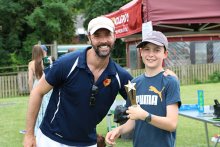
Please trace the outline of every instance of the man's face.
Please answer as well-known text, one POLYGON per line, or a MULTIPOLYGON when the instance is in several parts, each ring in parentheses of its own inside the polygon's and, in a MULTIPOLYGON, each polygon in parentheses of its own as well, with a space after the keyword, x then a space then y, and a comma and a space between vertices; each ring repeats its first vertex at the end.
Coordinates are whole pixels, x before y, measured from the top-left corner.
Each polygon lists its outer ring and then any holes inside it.
POLYGON ((91 42, 91 44, 97 55, 102 58, 108 57, 113 49, 115 40, 115 36, 114 33, 113 33, 106 29, 101 29, 97 30, 94 34, 88 36, 91 42))

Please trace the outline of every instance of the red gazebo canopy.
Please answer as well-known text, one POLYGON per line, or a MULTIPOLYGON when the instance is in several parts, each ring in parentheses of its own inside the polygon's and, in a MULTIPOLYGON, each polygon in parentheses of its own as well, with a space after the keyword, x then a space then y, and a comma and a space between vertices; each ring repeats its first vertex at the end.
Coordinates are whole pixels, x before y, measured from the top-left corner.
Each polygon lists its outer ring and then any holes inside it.
MULTIPOLYGON (((123 15, 128 14, 130 15, 127 18, 126 24, 121 23, 120 29, 123 30, 124 27, 127 32, 120 32, 116 34, 118 38, 125 37, 134 34, 141 33, 142 22, 152 21, 153 27, 154 30, 158 30, 170 36, 174 35, 182 35, 205 34, 220 34, 220 0, 195 0, 197 1, 190 0, 186 0, 182 1, 178 0, 134 0, 122 7, 118 11, 105 15, 108 17, 113 19, 118 18, 122 18, 123 20, 123 15)), ((116 28, 119 26, 116 24, 116 28)))

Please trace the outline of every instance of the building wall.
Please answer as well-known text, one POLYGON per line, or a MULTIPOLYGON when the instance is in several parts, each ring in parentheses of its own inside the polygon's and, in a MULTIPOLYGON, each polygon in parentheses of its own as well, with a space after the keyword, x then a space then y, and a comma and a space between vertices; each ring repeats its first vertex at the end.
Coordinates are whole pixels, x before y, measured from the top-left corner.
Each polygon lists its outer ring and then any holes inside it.
MULTIPOLYGON (((186 41, 170 42, 169 45, 168 52, 168 57, 165 61, 165 66, 171 67, 174 66, 186 65, 195 64, 219 63, 220 63, 220 40, 210 40, 208 41, 186 41)), ((133 41, 134 42, 127 42, 127 48, 128 46, 127 53, 127 67, 131 69, 145 68, 144 67, 144 66, 141 59, 140 54, 137 48, 136 47, 137 42, 133 41)))

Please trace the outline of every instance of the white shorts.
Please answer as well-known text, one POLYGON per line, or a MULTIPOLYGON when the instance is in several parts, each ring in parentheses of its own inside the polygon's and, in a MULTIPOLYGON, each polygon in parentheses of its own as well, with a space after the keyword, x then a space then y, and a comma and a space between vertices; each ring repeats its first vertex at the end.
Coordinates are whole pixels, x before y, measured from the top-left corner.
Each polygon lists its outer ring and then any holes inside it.
MULTIPOLYGON (((40 129, 38 129, 36 137, 36 141, 37 147, 77 147, 75 146, 71 146, 62 144, 55 141, 46 136, 42 133, 40 129)), ((97 144, 90 146, 86 146, 89 147, 97 147, 97 144)))

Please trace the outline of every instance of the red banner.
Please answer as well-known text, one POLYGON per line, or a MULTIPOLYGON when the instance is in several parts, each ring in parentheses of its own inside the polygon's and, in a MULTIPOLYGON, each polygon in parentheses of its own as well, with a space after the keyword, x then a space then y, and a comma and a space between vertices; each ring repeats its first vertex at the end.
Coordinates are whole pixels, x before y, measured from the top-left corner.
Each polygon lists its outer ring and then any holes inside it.
POLYGON ((106 14, 105 16, 113 20, 113 21, 115 25, 115 29, 116 37, 119 38, 134 34, 142 31, 142 21, 141 8, 142 0, 134 0, 130 2, 122 7, 118 10, 109 14, 106 14))

